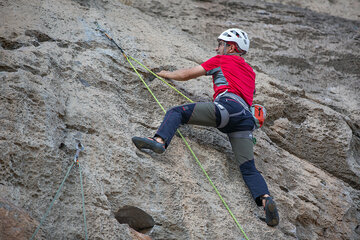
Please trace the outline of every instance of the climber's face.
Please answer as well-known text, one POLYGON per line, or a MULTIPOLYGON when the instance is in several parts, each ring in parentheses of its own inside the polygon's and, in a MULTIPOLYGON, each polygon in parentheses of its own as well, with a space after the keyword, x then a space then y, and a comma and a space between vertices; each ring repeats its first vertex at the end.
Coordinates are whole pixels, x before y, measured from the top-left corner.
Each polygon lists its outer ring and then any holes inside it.
POLYGON ((226 45, 225 41, 221 40, 219 40, 218 43, 218 45, 216 49, 215 50, 217 54, 222 55, 224 54, 225 43, 226 45))

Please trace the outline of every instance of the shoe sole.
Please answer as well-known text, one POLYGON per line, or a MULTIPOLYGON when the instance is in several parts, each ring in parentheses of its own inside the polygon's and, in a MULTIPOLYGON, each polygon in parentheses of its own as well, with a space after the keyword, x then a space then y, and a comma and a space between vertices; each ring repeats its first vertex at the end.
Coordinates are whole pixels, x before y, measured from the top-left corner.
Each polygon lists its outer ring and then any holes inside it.
POLYGON ((139 150, 146 149, 152 150, 154 152, 160 154, 164 152, 165 151, 164 147, 162 147, 160 143, 156 143, 152 140, 146 138, 134 137, 133 136, 132 140, 135 145, 139 150))
POLYGON ((267 225, 272 226, 277 226, 279 223, 279 218, 278 213, 275 202, 272 201, 268 203, 266 212, 267 218, 267 222, 266 220, 267 225))

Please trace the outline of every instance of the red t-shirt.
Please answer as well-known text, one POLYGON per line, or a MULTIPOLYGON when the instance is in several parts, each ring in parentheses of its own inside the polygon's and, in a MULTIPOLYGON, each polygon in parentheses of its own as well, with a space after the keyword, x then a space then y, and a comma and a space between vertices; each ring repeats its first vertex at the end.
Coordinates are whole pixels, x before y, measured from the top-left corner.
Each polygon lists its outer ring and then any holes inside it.
POLYGON ((252 68, 248 65, 242 57, 234 55, 218 55, 211 58, 202 64, 201 65, 206 71, 206 75, 213 75, 214 100, 217 95, 227 90, 232 93, 236 94, 243 98, 251 107, 252 104, 254 91, 255 89, 255 73, 252 68))

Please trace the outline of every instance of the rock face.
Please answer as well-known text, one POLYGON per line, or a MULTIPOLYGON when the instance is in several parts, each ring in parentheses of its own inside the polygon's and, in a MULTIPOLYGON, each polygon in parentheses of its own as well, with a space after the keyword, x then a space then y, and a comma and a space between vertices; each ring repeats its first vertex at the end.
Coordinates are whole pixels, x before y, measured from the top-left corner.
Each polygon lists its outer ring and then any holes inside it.
MULTIPOLYGON (((239 222, 250 239, 360 239, 360 67, 359 2, 354 0, 340 1, 323 1, 323 5, 304 0, 294 6, 292 1, 231 1, 160 0, 154 1, 110 0, 92 1, 72 0, 19 1, 1 1, 0 54, 0 198, 1 224, 0 229, 10 229, 0 238, 11 239, 29 238, 51 202, 75 154, 76 139, 80 139, 85 148, 78 157, 82 167, 88 235, 92 239, 240 239, 244 237, 225 208, 181 139, 176 136, 164 155, 151 154, 136 150, 131 142, 131 136, 152 136, 162 119, 163 113, 119 50, 97 30, 94 21, 98 22, 128 54, 152 69, 173 69, 196 66, 214 55, 217 36, 227 28, 236 27, 244 29, 251 38, 250 52, 244 57, 256 71, 257 78, 255 102, 265 105, 269 115, 264 127, 256 131, 255 162, 266 180, 279 208, 281 223, 275 228, 270 228, 257 218, 264 213, 253 201, 243 181, 226 136, 215 129, 195 126, 184 126, 180 129, 239 222), (116 218, 118 210, 129 205, 146 213, 130 215, 133 222, 143 222, 135 216, 147 216, 154 221, 147 229, 137 232, 121 217, 121 224, 116 218), (15 231, 11 227, 21 223, 23 227, 15 231)), ((37 239, 84 239, 84 233, 79 168, 74 166, 37 239)), ((184 103, 185 99, 133 62, 146 82, 165 108, 184 103)), ((188 82, 171 82, 194 101, 210 101, 212 94, 211 78, 202 77, 188 82)))
MULTIPOLYGON (((0 239, 4 239, 11 240, 9 239, 19 240, 30 239, 39 223, 30 217, 25 211, 5 200, 0 197, 0 239)), ((38 232, 37 239, 45 239, 44 237, 40 237, 43 235, 42 232, 38 232)))

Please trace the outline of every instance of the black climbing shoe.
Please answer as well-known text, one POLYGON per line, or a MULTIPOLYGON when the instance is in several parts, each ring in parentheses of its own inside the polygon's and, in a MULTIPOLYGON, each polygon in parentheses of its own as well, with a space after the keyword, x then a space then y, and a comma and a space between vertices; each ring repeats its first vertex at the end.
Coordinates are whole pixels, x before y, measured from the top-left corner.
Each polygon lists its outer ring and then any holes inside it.
POLYGON ((265 221, 266 222, 268 226, 274 227, 278 225, 279 223, 279 216, 276 205, 272 198, 270 197, 261 197, 261 199, 265 199, 265 206, 264 208, 266 216, 265 221))
POLYGON ((132 140, 136 147, 141 150, 144 149, 149 149, 156 153, 162 154, 165 150, 165 144, 157 142, 155 139, 156 138, 149 138, 133 137, 132 140))

